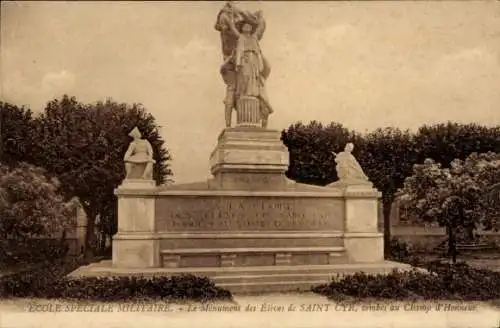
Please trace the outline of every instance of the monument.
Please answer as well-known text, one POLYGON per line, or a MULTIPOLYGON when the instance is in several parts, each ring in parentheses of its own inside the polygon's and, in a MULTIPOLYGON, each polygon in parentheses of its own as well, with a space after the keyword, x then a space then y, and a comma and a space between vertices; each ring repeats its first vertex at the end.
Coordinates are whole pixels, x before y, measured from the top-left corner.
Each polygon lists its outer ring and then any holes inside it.
POLYGON ((152 157, 149 143, 140 138, 140 132, 136 129, 130 134, 134 139, 124 159, 128 176, 115 192, 118 199, 118 232, 113 238, 113 261, 94 264, 75 271, 72 275, 169 275, 188 273, 211 277, 218 285, 236 292, 286 291, 309 288, 314 285, 329 281, 333 275, 363 271, 369 273, 387 273, 395 268, 408 269, 407 265, 383 260, 383 235, 378 230, 377 223, 379 191, 375 190, 351 152, 354 145, 347 144, 345 151, 335 156, 340 180, 326 187, 313 186, 297 183, 286 178, 285 174, 289 164, 289 153, 280 138, 280 131, 267 128, 270 114, 274 112, 265 89, 265 81, 270 75, 270 66, 258 44, 264 34, 266 25, 262 11, 252 13, 241 10, 228 1, 217 17, 215 28, 221 35, 223 57, 220 72, 226 87, 224 106, 226 126, 218 137, 218 142, 210 157, 211 180, 194 183, 155 187, 151 181, 152 157), (232 111, 236 111, 236 125, 232 126, 232 111))

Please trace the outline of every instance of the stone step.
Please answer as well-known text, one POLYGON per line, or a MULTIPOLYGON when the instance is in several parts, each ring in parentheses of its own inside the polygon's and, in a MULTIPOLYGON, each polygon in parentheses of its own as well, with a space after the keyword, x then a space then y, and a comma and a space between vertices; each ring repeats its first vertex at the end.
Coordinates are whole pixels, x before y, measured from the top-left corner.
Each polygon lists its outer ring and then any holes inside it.
POLYGON ((241 281, 245 281, 245 280, 250 278, 257 281, 261 280, 265 280, 271 277, 276 277, 278 276, 282 278, 288 278, 293 279, 302 278, 306 276, 311 277, 318 277, 325 278, 323 277, 331 278, 332 276, 331 272, 325 271, 326 272, 306 273, 289 273, 283 272, 279 274, 274 273, 274 272, 266 274, 260 273, 262 274, 254 274, 250 275, 246 274, 242 275, 227 275, 223 276, 219 275, 213 277, 215 281, 222 281, 230 283, 241 281))
POLYGON ((281 292, 309 291, 311 287, 326 283, 336 276, 350 275, 360 271, 369 274, 389 274, 393 269, 410 270, 410 265, 388 261, 373 263, 349 263, 326 265, 266 266, 229 267, 191 268, 126 268, 114 267, 110 261, 104 261, 79 268, 70 274, 71 277, 94 276, 140 276, 144 277, 161 276, 173 276, 183 274, 189 274, 202 277, 208 277, 214 281, 216 285, 227 289, 234 293, 258 293, 281 292))
POLYGON ((258 266, 236 267, 199 268, 162 268, 163 270, 167 270, 173 274, 178 274, 185 273, 194 275, 211 277, 212 278, 222 280, 226 278, 230 280, 233 279, 238 279, 241 277, 255 277, 282 276, 287 275, 291 276, 316 275, 327 275, 332 276, 332 272, 345 267, 344 265, 309 265, 305 266, 301 265, 295 266, 258 266))
MULTIPOLYGON (((225 272, 224 276, 219 273, 212 275, 209 272, 199 273, 199 275, 210 277, 218 286, 229 290, 234 294, 242 294, 278 292, 304 292, 311 291, 312 287, 324 284, 331 282, 333 278, 353 274, 360 271, 370 274, 389 274, 397 265, 385 263, 374 263, 372 264, 328 265, 316 266, 294 266, 279 268, 265 268, 249 268, 244 272, 225 272)), ((407 270, 411 267, 402 265, 398 269, 403 270, 407 270)))
POLYGON ((307 280, 285 281, 252 282, 240 283, 217 283, 217 286, 229 290, 234 295, 241 295, 269 293, 282 292, 310 292, 312 288, 329 282, 328 278, 319 280, 307 280))
MULTIPOLYGON (((258 275, 254 274, 239 275, 235 276, 230 275, 222 276, 216 276, 212 278, 216 285, 228 289, 232 291, 236 290, 241 291, 245 289, 255 290, 257 285, 262 287, 261 291, 265 291, 270 285, 285 286, 291 284, 305 286, 308 291, 312 286, 330 282, 334 276, 329 272, 323 272, 321 273, 299 273, 301 274, 288 273, 274 274, 276 273, 258 275)), ((278 291, 282 287, 277 287, 278 291)))
MULTIPOLYGON (((198 272, 194 275, 210 277, 214 281, 217 286, 230 290, 233 293, 244 294, 278 292, 303 292, 310 291, 312 287, 328 283, 334 278, 353 274, 360 271, 370 274, 388 274, 395 268, 394 264, 375 263, 371 264, 327 265, 311 266, 265 267, 250 267, 245 270, 233 270, 222 272, 198 272)), ((398 268, 402 270, 408 270, 410 267, 402 265, 398 268)))
MULTIPOLYGON (((305 275, 310 274, 328 274, 331 276, 360 272, 373 273, 388 273, 395 268, 411 268, 410 265, 389 261, 374 263, 347 263, 327 265, 306 265, 284 266, 257 266, 235 267, 222 267, 200 268, 160 268, 161 271, 165 271, 174 274, 179 274, 184 273, 210 277, 233 276, 248 276, 271 275, 301 274, 305 275)), ((157 269, 149 269, 152 270, 159 270, 157 269)))

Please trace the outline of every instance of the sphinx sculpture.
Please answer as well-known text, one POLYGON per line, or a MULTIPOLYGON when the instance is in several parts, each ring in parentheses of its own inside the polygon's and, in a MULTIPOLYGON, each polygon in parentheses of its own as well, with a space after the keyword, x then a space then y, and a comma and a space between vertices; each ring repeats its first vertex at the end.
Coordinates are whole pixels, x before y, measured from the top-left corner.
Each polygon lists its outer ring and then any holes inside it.
POLYGON ((146 139, 142 139, 141 133, 136 126, 128 135, 133 138, 124 156, 124 159, 126 171, 126 180, 133 179, 152 180, 153 166, 156 162, 153 158, 153 150, 151 144, 146 139))
POLYGON ((238 9, 232 2, 228 2, 218 14, 215 29, 220 32, 222 45, 223 61, 220 72, 226 85, 225 110, 226 128, 231 126, 232 111, 236 110, 238 114, 237 123, 244 126, 258 126, 267 127, 268 117, 273 111, 265 90, 265 81, 270 73, 270 67, 261 50, 259 43, 265 31, 266 24, 261 11, 252 13, 238 9))

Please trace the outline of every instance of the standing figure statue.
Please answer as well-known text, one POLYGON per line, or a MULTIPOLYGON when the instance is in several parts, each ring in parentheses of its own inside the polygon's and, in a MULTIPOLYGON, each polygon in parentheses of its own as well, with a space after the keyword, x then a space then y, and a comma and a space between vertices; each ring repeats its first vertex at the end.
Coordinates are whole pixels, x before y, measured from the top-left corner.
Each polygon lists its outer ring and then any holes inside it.
POLYGON ((148 140, 142 139, 142 135, 136 126, 128 135, 133 138, 124 156, 124 159, 126 171, 126 179, 135 179, 152 180, 153 166, 155 162, 153 158, 153 150, 151 145, 148 140), (140 167, 142 173, 137 174, 133 168, 140 167))
POLYGON ((337 175, 339 179, 339 182, 356 182, 369 183, 368 177, 364 174, 363 170, 360 165, 356 159, 352 154, 354 147, 353 143, 347 143, 343 152, 337 153, 339 154, 333 153, 335 157, 337 175))
POLYGON ((267 127, 268 117, 273 111, 265 90, 265 81, 270 73, 270 67, 261 50, 259 43, 265 31, 266 24, 261 11, 253 13, 241 11, 234 6, 232 2, 228 2, 219 13, 215 27, 221 33, 222 49, 224 62, 221 67, 221 74, 226 85, 225 112, 226 127, 231 127, 232 110, 237 109, 240 100, 254 101, 259 110, 259 114, 262 126, 267 127))

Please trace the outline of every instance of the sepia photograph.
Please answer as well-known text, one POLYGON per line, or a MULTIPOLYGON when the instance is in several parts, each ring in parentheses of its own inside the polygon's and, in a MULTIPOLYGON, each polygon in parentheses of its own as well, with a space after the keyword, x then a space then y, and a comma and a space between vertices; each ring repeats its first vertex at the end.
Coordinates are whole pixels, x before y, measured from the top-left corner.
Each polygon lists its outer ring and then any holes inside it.
POLYGON ((2 1, 0 20, 0 328, 71 327, 261 327, 332 328, 365 327, 500 328, 500 1, 365 1, 2 1))

